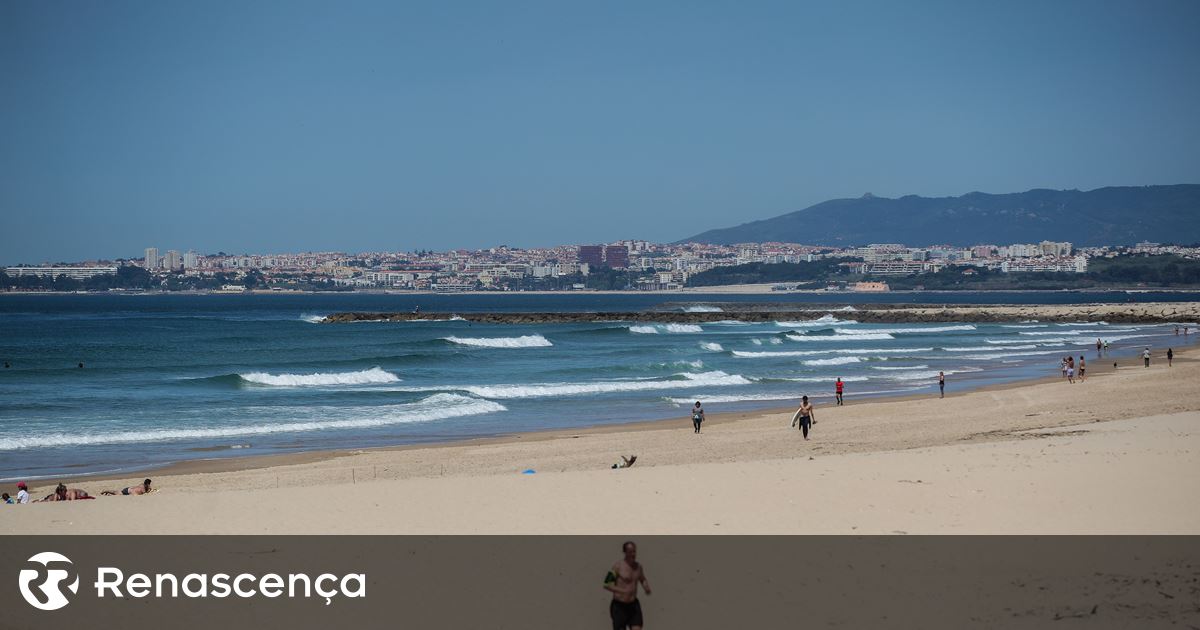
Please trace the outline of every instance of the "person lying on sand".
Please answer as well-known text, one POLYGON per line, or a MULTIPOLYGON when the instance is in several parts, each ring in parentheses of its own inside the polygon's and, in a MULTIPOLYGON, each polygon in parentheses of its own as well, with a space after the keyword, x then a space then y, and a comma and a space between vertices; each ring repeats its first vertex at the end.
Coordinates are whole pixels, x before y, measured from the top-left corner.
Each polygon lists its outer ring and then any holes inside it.
MULTIPOLYGON (((142 495, 152 492, 150 479, 145 479, 141 485, 126 487, 120 490, 119 494, 128 496, 131 495, 142 495)), ((110 496, 114 496, 118 494, 118 491, 109 490, 101 491, 101 495, 110 496)))
POLYGON ((635 464, 637 459, 637 455, 631 455, 628 459, 624 456, 620 456, 622 461, 612 465, 612 469, 628 468, 635 464))
POLYGON ((40 502, 65 501, 75 500, 96 499, 81 489, 68 489, 65 485, 60 483, 56 488, 55 492, 39 501, 40 502))

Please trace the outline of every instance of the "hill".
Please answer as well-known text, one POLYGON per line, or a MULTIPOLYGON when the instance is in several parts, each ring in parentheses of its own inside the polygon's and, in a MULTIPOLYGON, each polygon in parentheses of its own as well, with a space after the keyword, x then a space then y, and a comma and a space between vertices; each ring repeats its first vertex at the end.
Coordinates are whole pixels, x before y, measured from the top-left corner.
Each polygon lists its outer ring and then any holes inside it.
POLYGON ((1200 184, 1133 187, 1107 187, 1089 191, 1036 189, 1021 193, 993 194, 974 192, 957 197, 930 198, 911 195, 895 199, 865 195, 859 198, 831 200, 780 216, 721 229, 710 230, 679 241, 718 244, 762 242, 787 242, 844 247, 880 243, 971 245, 1039 242, 1043 240, 1069 241, 1078 246, 1121 245, 1147 240, 1156 242, 1189 243, 1200 242, 1200 184))

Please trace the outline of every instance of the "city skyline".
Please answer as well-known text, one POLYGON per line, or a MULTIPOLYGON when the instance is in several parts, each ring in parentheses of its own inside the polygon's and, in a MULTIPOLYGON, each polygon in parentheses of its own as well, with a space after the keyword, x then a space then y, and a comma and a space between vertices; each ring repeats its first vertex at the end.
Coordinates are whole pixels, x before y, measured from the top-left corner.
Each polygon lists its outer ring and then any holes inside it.
POLYGON ((418 7, 382 2, 223 6, 117 3, 70 8, 16 3, 0 6, 0 72, 14 97, 0 102, 0 173, 0 259, 5 263, 136 254, 148 242, 190 244, 199 251, 319 249, 358 251, 613 241, 633 232, 660 242, 868 192, 889 197, 1200 182, 1200 84, 1187 80, 1200 58, 1200 6, 1190 2, 1121 3, 1098 10, 1088 2, 1010 3, 995 7, 864 2, 834 7, 772 2, 745 9, 680 5, 569 6, 552 3, 418 7))

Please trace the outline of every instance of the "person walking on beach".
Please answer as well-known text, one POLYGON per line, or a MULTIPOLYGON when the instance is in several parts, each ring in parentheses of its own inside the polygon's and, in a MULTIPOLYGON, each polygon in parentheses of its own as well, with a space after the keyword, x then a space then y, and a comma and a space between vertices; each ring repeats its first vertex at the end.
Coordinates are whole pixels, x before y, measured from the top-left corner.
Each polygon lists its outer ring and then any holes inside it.
POLYGON ((701 431, 701 425, 705 418, 705 414, 700 401, 697 401, 692 410, 692 418, 694 429, 694 433, 699 434, 701 431))
POLYGON ((1104 353, 1107 354, 1109 349, 1109 343, 1106 339, 1106 341, 1104 341, 1104 353))
POLYGON ((1174 328, 1174 333, 1177 337, 1180 333, 1180 328, 1177 324, 1174 328))
POLYGON ((839 406, 843 404, 843 397, 844 387, 842 379, 841 380, 839 376, 835 384, 835 388, 836 404, 839 406))
POLYGON ((794 415, 792 421, 793 428, 799 423, 804 439, 809 440, 808 436, 811 424, 814 422, 815 412, 806 394, 802 399, 800 407, 794 415))
POLYGON ((940 398, 944 398, 945 378, 943 371, 939 371, 938 378, 938 382, 940 393, 940 398))
POLYGON ((1067 372, 1067 376, 1069 384, 1074 384, 1075 380, 1074 381, 1075 373, 1075 369, 1072 364, 1068 365, 1067 372))
POLYGON ((634 542, 628 541, 622 544, 623 558, 615 563, 605 577, 603 588, 612 593, 612 600, 610 604, 610 616, 614 630, 641 630, 644 626, 643 614, 637 597, 638 585, 642 587, 647 595, 652 595, 652 591, 645 574, 644 567, 637 560, 637 547, 634 542))
POLYGON ((1150 362, 1151 354, 1149 347, 1146 347, 1143 352, 1142 355, 1144 362, 1144 367, 1147 368, 1150 366, 1150 362))
POLYGON ((1102 356, 1102 342, 1100 338, 1097 338, 1096 343, 1096 348, 1098 356, 1102 356))
POLYGON ((1168 350, 1166 354, 1168 361, 1168 367, 1172 367, 1173 363, 1173 350, 1172 348, 1168 348, 1168 350))
POLYGON ((1079 358, 1078 371, 1079 380, 1082 382, 1086 380, 1085 372, 1086 368, 1085 357, 1081 354, 1079 358))
POLYGON ((1061 370, 1063 378, 1067 377, 1068 362, 1065 356, 1061 361, 1061 370))

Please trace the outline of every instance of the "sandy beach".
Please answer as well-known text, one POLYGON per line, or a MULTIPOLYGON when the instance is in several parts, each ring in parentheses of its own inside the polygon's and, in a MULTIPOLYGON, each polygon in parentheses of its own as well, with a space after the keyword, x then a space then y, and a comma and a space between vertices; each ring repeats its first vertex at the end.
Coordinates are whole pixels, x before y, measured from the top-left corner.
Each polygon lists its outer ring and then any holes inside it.
MULTIPOLYGON (((849 387, 846 406, 819 405, 811 442, 789 427, 791 409, 742 414, 712 414, 701 435, 693 435, 689 420, 529 434, 447 445, 191 462, 128 478, 65 480, 94 494, 134 484, 149 475, 160 490, 146 497, 104 497, 91 501, 5 507, 0 527, 6 534, 343 533, 515 534, 986 533, 1200 533, 1200 476, 1195 475, 1200 458, 1200 361, 1180 353, 1171 369, 1160 356, 1148 370, 1127 359, 1118 371, 1097 369, 1088 381, 1071 385, 1056 378, 957 394, 855 402, 849 387), (609 468, 621 454, 638 454, 637 466, 620 471, 609 468)), ((31 485, 34 497, 50 493, 50 480, 31 485)))

